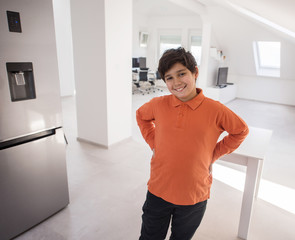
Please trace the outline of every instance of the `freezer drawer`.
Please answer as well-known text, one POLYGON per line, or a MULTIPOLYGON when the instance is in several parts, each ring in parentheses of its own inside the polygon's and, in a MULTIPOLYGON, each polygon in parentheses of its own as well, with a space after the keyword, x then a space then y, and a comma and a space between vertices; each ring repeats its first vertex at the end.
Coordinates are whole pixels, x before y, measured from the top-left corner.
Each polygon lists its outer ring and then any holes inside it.
POLYGON ((63 208, 69 204, 69 198, 65 154, 65 143, 62 129, 57 129, 55 135, 45 137, 6 149, 0 151, 0 191, 1 195, 0 200, 0 240, 9 239, 23 232, 44 220, 63 208))

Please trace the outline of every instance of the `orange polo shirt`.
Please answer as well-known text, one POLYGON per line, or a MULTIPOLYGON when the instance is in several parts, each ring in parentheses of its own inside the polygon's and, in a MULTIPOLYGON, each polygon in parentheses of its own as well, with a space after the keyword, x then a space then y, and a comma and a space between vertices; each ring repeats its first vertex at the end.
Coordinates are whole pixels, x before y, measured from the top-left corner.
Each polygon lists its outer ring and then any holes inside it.
POLYGON ((245 122, 228 108, 219 102, 215 101, 204 96, 201 89, 197 89, 198 95, 190 101, 182 102, 173 95, 162 96, 154 98, 150 101, 139 108, 136 113, 137 122, 144 138, 154 152, 154 154, 151 160, 150 177, 148 184, 148 188, 151 193, 171 203, 179 205, 192 205, 202 201, 207 200, 210 196, 210 189, 212 182, 212 176, 209 172, 209 165, 215 161, 223 155, 233 152, 242 142, 246 137, 249 131, 245 122), (219 136, 224 131, 228 132, 227 136, 217 143, 219 136))

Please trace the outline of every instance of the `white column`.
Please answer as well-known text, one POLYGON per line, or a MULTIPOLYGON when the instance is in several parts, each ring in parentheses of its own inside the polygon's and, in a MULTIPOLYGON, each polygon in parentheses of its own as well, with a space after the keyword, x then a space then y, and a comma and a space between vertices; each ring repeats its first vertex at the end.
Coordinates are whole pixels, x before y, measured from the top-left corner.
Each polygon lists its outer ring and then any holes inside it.
POLYGON ((75 0, 71 0, 72 27, 76 91, 78 139, 87 141, 107 147, 114 143, 118 142, 131 136, 131 111, 132 105, 131 68, 132 48, 131 50, 132 38, 132 0, 121 1, 119 0, 87 0, 83 1, 75 0))
POLYGON ((199 75, 197 82, 197 86, 203 89, 205 89, 207 86, 208 76, 209 66, 210 50, 211 38, 212 24, 206 19, 207 18, 202 16, 203 23, 202 28, 202 48, 201 65, 199 75))
POLYGON ((105 0, 106 52, 107 93, 108 145, 118 142, 132 136, 132 55, 132 0, 105 0))
POLYGON ((72 38, 71 18, 70 9, 70 0, 53 0, 54 19, 55 27, 56 40, 59 71, 60 86, 61 92, 61 96, 73 96, 75 91, 74 74, 73 57, 72 38))

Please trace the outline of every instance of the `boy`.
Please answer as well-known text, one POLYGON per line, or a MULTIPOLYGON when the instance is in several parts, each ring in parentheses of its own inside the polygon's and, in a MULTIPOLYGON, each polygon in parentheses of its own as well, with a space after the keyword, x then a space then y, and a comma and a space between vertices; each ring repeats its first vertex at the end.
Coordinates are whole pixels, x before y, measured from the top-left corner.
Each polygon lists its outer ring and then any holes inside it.
POLYGON ((144 138, 154 153, 151 160, 150 178, 148 182, 148 190, 146 200, 143 206, 142 224, 140 240, 161 240, 165 239, 171 218, 171 240, 187 240, 192 238, 204 215, 212 181, 211 166, 217 159, 224 155, 233 152, 243 142, 249 131, 245 122, 238 116, 222 104, 204 96, 202 90, 196 87, 196 80, 198 76, 198 70, 196 62, 191 53, 182 48, 166 50, 159 62, 158 70, 171 95, 156 97, 138 109, 136 113, 137 122, 144 138), (217 143, 219 136, 224 131, 229 132, 227 136, 217 143))

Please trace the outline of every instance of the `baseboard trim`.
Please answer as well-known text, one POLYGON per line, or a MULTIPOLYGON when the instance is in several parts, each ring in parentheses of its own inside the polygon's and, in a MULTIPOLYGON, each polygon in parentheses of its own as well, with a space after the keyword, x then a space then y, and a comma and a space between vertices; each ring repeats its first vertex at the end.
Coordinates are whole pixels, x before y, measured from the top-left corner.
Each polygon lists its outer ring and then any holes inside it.
POLYGON ((110 148, 106 145, 101 144, 88 140, 85 139, 80 137, 75 138, 77 139, 77 141, 84 143, 85 143, 95 146, 106 149, 110 148))
POLYGON ((98 147, 106 149, 109 149, 117 146, 118 145, 126 143, 130 141, 131 139, 132 141, 132 137, 131 136, 127 138, 112 144, 108 145, 109 146, 102 144, 101 144, 79 137, 75 138, 77 139, 77 141, 85 143, 98 147))

